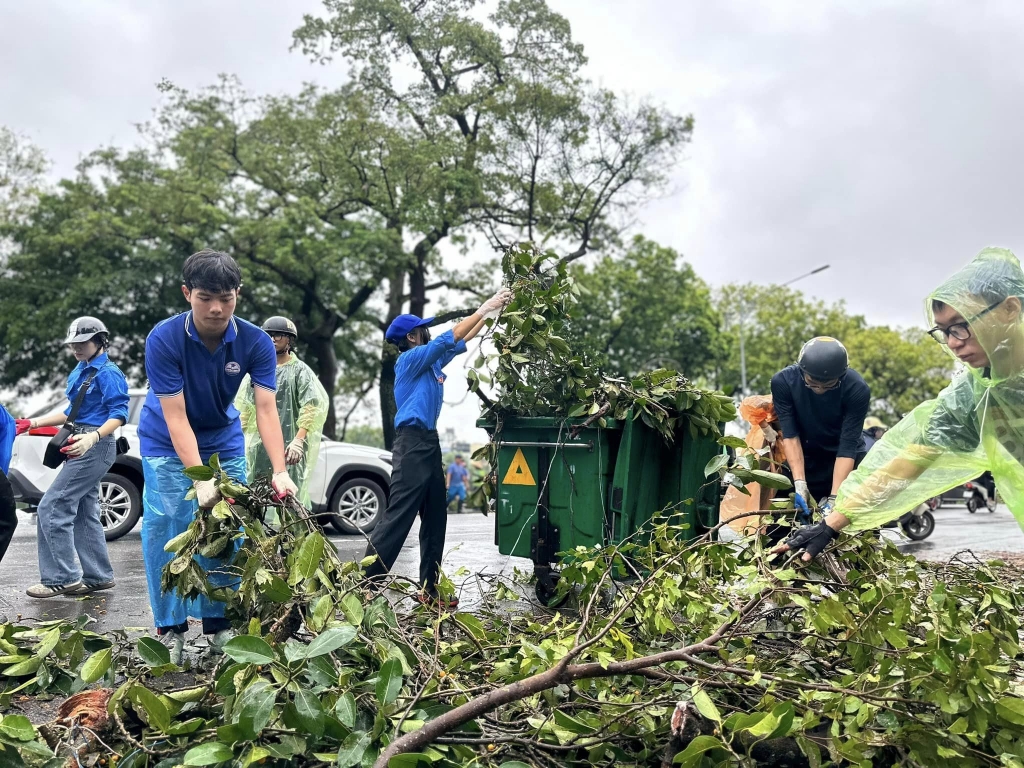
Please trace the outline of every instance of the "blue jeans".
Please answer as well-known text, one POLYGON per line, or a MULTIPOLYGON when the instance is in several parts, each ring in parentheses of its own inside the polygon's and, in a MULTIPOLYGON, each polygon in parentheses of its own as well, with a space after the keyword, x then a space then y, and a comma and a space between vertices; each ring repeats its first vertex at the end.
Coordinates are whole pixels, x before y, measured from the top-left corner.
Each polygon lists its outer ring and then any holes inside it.
MULTIPOLYGON (((41 583, 49 587, 75 583, 81 579, 87 584, 97 584, 109 581, 114 577, 101 521, 98 494, 100 480, 113 464, 116 457, 115 438, 109 436, 102 439, 83 456, 66 461, 40 501, 37 517, 37 547, 41 583)), ((97 427, 80 424, 76 432, 92 431, 97 427)))
MULTIPOLYGON (((186 500, 185 496, 192 487, 192 482, 183 474, 184 464, 176 457, 143 457, 144 482, 143 501, 142 548, 154 625, 158 628, 176 627, 187 623, 189 617, 204 619, 224 618, 226 604, 201 596, 193 600, 185 601, 174 592, 164 593, 161 588, 162 569, 175 555, 164 550, 164 545, 173 538, 186 530, 193 520, 199 504, 195 499, 186 500)), ((239 578, 222 567, 230 562, 240 542, 236 541, 222 558, 212 559, 197 556, 196 561, 206 570, 209 581, 215 587, 234 584, 239 578)), ((246 471, 246 457, 221 458, 222 468, 233 478, 245 483, 246 471)))
POLYGON ((446 505, 450 505, 453 500, 457 498, 460 502, 459 507, 461 508, 462 503, 467 499, 467 492, 465 486, 461 484, 453 484, 448 487, 446 505))

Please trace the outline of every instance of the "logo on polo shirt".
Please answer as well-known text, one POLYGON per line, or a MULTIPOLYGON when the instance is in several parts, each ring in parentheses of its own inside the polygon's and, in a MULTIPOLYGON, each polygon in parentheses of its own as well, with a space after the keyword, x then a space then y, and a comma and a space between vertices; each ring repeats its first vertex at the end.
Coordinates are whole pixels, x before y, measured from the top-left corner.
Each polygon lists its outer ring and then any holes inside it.
POLYGON ((229 375, 234 376, 239 374, 241 370, 240 365, 236 362, 232 361, 225 364, 225 372, 229 375))

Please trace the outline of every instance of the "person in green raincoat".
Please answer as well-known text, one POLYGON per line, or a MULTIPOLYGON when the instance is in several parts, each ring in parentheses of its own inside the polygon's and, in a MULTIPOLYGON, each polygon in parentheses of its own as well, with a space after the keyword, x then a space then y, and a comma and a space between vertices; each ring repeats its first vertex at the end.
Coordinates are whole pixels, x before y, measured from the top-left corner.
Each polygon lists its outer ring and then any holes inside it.
MULTIPOLYGON (((329 408, 329 396, 312 369, 295 355, 292 348, 298 336, 295 324, 288 318, 276 316, 267 319, 261 327, 273 340, 277 355, 277 405, 286 447, 285 456, 289 475, 299 489, 297 498, 306 508, 310 506, 309 481, 317 461, 323 428, 329 408)), ((249 482, 271 472, 270 460, 264 448, 257 428, 254 392, 251 382, 247 381, 240 387, 235 404, 239 412, 245 443, 249 482)))
POLYGON ((820 553, 844 529, 861 531, 881 526, 931 498, 991 471, 1011 512, 1024 529, 1024 303, 1024 271, 1011 250, 987 247, 928 297, 926 309, 931 335, 962 367, 936 399, 921 404, 882 437, 855 472, 842 484, 833 510, 822 522, 799 529, 773 551, 803 550, 805 562, 820 553))

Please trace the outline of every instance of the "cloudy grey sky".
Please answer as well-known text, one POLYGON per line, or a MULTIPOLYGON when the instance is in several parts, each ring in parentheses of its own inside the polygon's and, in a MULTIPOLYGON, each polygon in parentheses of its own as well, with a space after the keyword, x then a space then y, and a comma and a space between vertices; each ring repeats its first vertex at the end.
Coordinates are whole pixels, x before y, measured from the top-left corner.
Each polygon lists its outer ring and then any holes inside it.
MULTIPOLYGON (((590 58, 589 75, 606 87, 652 97, 697 119, 694 139, 667 195, 641 210, 637 230, 682 252, 712 284, 735 280, 784 281, 826 262, 832 269, 799 284, 808 294, 828 300, 842 299, 873 322, 919 325, 925 293, 986 244, 1004 245, 1024 253, 1021 218, 1024 108, 1024 6, 1015 1, 805 2, 798 0, 548 0, 571 21, 590 58)), ((154 85, 164 77, 191 89, 211 83, 219 73, 235 73, 255 92, 285 92, 309 80, 330 86, 343 80, 342 66, 317 67, 287 48, 302 13, 320 8, 316 0, 0 0, 0 123, 27 134, 53 157, 57 173, 69 173, 79 157, 101 144, 133 142, 133 124, 148 118, 159 98, 154 85)))

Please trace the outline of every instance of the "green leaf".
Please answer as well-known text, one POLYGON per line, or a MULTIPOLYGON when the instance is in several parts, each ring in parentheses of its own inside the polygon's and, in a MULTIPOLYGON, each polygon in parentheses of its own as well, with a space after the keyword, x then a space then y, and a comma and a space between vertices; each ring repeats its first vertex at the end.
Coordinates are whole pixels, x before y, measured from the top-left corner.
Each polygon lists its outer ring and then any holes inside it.
POLYGON ((341 600, 341 608, 349 623, 358 628, 362 623, 364 615, 363 607, 361 602, 355 594, 349 593, 341 600))
POLYGON ((762 486, 772 489, 783 490, 791 488, 792 484, 788 478, 780 474, 770 472, 763 470, 755 469, 750 472, 762 486))
POLYGON ((382 666, 379 672, 375 690, 377 698, 382 706, 392 703, 396 700, 401 690, 403 682, 402 666, 398 659, 389 659, 382 666))
POLYGON ((253 664, 268 664, 277 660, 277 656, 274 650, 266 641, 261 638, 249 635, 240 635, 231 639, 224 645, 223 650, 226 655, 234 661, 253 664))
POLYGON ((6 668, 3 672, 4 676, 15 677, 24 677, 36 674, 43 662, 43 658, 34 657, 6 668))
POLYGON ((744 449, 748 447, 745 441, 741 438, 733 436, 723 436, 717 439, 718 444, 724 447, 736 449, 744 449))
POLYGON ((339 750, 337 758, 337 768, 351 768, 362 761, 363 757, 371 743, 371 737, 368 733, 361 731, 350 733, 342 744, 339 750))
POLYGON ((199 465, 201 466, 190 467, 183 470, 184 475, 191 480, 196 481, 205 481, 212 480, 215 476, 214 470, 207 466, 199 465))
POLYGON ((325 715, 319 698, 309 690, 301 689, 295 694, 294 701, 296 713, 303 728, 317 738, 323 735, 325 715))
POLYGON ((996 712, 1003 720, 1016 725, 1024 725, 1024 699, 1013 697, 1005 697, 996 702, 996 712))
POLYGON ((83 665, 80 672, 80 676, 85 683, 92 683, 101 678, 107 671, 110 667, 112 655, 112 649, 108 647, 93 654, 83 665))
POLYGON ((151 637, 143 637, 139 639, 137 646, 140 657, 144 663, 151 667, 156 667, 170 664, 170 656, 169 649, 157 640, 151 637))
POLYGON ((145 713, 150 726, 162 732, 166 732, 170 726, 170 714, 165 704, 156 695, 140 684, 134 684, 128 691, 128 698, 135 704, 136 712, 140 710, 145 713))
POLYGON ((431 765, 434 761, 430 755, 423 753, 404 753, 395 756, 390 759, 388 763, 388 768, 417 768, 424 764, 431 765))
POLYGON ((291 564, 288 582, 291 587, 304 580, 312 577, 319 567, 324 554, 325 540, 321 534, 312 531, 302 540, 291 564))
POLYGON ((312 640, 305 649, 303 657, 308 659, 328 654, 350 643, 357 635, 357 630, 353 626, 346 624, 336 627, 332 627, 312 640))
POLYGON ((729 461, 729 456, 726 454, 717 454, 706 464, 704 471, 704 476, 707 477, 716 473, 727 465, 729 461))
POLYGON ((228 746, 218 742, 208 742, 189 749, 185 754, 183 764, 187 766, 208 766, 232 760, 234 756, 233 750, 228 746))
POLYGON ((0 734, 8 737, 17 741, 25 742, 30 741, 36 737, 36 731, 34 727, 27 717, 20 715, 5 715, 0 722, 0 734))
POLYGON ((688 744, 686 749, 676 755, 674 759, 674 763, 692 767, 698 763, 696 759, 703 755, 707 751, 718 748, 722 748, 723 744, 715 737, 704 735, 699 735, 688 744))
POLYGON ((706 718, 720 724, 722 720, 720 713, 714 703, 703 689, 699 689, 693 695, 693 702, 700 714, 706 718))
POLYGON ((349 728, 354 728, 357 715, 357 707, 355 699, 351 692, 347 692, 339 698, 335 706, 335 715, 342 724, 349 728))
POLYGON ((259 735, 269 722, 272 715, 277 694, 276 690, 266 679, 257 679, 239 694, 236 704, 238 724, 254 736, 259 735))

